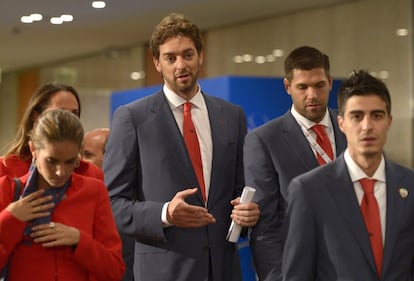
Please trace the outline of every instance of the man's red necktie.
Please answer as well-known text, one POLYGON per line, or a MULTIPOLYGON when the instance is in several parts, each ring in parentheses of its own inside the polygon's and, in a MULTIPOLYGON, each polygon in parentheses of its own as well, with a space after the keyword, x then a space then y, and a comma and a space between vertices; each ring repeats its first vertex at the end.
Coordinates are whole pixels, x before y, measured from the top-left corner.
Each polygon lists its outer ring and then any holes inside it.
MULTIPOLYGON (((331 144, 328 136, 326 133, 324 126, 319 124, 316 124, 311 128, 315 133, 317 137, 316 140, 319 145, 329 157, 332 161, 333 159, 333 153, 331 144)), ((318 162, 321 166, 322 165, 326 163, 322 157, 317 151, 317 156, 318 162)))
POLYGON ((191 115, 191 111, 192 103, 187 101, 184 105, 183 113, 184 117, 183 128, 183 135, 186 146, 191 159, 194 170, 196 174, 199 185, 203 196, 204 202, 206 202, 206 198, 205 185, 204 181, 202 160, 201 157, 200 148, 196 131, 191 115))
POLYGON ((381 275, 383 255, 383 241, 382 237, 381 226, 378 203, 374 195, 374 190, 375 180, 365 178, 360 180, 360 183, 364 191, 364 195, 361 204, 361 211, 367 228, 374 257, 378 275, 379 276, 381 275))

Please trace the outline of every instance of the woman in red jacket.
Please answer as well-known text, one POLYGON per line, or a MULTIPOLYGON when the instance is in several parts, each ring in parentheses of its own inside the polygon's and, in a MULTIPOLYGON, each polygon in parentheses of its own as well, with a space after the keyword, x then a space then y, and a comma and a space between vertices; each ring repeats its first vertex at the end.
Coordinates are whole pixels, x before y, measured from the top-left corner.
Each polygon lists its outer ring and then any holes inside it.
MULTIPOLYGON (((40 114, 47 110, 54 109, 64 109, 70 111, 80 117, 81 108, 79 96, 76 90, 72 86, 52 82, 39 87, 32 96, 20 123, 15 138, 11 143, 4 157, 0 157, 0 176, 7 175, 14 177, 19 177, 27 173, 31 162, 31 155, 28 143, 28 134, 33 127, 33 125, 40 114)), ((75 173, 96 178, 103 180, 103 174, 102 170, 94 165, 80 159, 79 166, 75 168, 75 173)))
POLYGON ((36 281, 87 280, 120 281, 126 268, 122 259, 122 246, 112 214, 107 189, 102 181, 72 173, 79 162, 79 153, 83 137, 83 129, 78 118, 70 112, 63 110, 50 110, 42 114, 38 119, 30 135, 29 147, 34 160, 29 172, 17 180, 5 175, 0 180, 0 268, 7 266, 7 281, 31 280, 36 281), (14 202, 17 181, 21 184, 21 197, 14 202))

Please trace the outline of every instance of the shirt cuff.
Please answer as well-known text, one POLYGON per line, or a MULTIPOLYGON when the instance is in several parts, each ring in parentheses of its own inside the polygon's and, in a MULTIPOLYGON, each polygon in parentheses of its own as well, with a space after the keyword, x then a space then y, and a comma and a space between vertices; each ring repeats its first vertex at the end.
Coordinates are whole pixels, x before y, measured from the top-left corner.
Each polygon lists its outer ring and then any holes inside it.
POLYGON ((167 214, 168 206, 170 202, 166 202, 166 204, 165 202, 162 209, 161 218, 163 225, 163 227, 166 228, 170 226, 172 226, 172 225, 169 221, 168 223, 167 214))

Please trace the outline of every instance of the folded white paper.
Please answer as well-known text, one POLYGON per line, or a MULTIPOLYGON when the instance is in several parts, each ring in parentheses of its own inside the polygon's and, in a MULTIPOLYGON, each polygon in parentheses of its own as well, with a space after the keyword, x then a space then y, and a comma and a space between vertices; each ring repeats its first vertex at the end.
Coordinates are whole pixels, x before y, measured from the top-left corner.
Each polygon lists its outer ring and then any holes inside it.
MULTIPOLYGON (((232 221, 228 231, 227 238, 229 242, 237 243, 242 229, 242 226, 239 225, 232 221)), ((251 187, 245 186, 242 193, 240 200, 240 203, 248 203, 252 201, 255 193, 256 189, 255 189, 251 187)))

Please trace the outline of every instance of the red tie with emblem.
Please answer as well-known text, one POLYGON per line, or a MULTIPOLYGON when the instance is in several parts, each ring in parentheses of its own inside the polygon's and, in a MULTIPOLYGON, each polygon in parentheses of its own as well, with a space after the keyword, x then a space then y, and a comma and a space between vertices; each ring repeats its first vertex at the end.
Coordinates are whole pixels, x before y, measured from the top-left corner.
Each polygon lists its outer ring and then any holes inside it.
MULTIPOLYGON (((333 155, 332 146, 329 139, 328 135, 326 133, 325 128, 323 125, 317 124, 311 128, 315 133, 317 137, 316 140, 318 144, 323 150, 330 159, 333 160, 333 155)), ((317 159, 319 164, 322 165, 326 163, 326 162, 321 155, 317 151, 317 159)))
POLYGON ((200 148, 196 131, 191 115, 191 111, 192 103, 187 101, 184 105, 183 110, 184 119, 183 126, 183 135, 186 146, 191 159, 192 164, 200 187, 204 202, 206 202, 206 196, 204 179, 203 172, 203 168, 200 150, 200 148))
POLYGON ((361 211, 363 216, 370 240, 371 246, 373 253, 377 270, 378 276, 381 276, 382 265, 383 255, 383 248, 381 226, 378 203, 374 195, 374 191, 375 179, 369 179, 365 178, 360 180, 360 183, 364 191, 364 195, 362 199, 361 206, 361 211))

